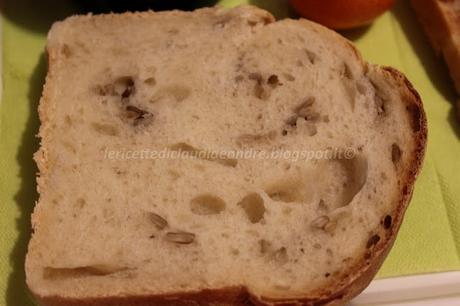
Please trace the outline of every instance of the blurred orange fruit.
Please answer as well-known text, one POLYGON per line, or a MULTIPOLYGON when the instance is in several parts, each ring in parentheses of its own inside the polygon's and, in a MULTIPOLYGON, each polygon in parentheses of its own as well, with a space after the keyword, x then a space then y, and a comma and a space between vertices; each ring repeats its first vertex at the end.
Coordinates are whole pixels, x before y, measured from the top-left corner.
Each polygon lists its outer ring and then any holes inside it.
POLYGON ((394 0, 290 0, 291 4, 300 15, 309 19, 315 21, 333 29, 349 29, 369 24, 377 17, 393 6, 394 0))

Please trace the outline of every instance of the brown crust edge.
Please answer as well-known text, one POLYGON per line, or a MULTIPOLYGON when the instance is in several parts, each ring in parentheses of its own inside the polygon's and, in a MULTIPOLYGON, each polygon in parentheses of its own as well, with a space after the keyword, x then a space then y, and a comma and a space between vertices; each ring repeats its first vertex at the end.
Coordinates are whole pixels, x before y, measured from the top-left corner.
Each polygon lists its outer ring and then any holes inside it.
MULTIPOLYGON (((41 296, 32 292, 37 301, 42 305, 51 306, 154 306, 223 305, 248 306, 270 305, 283 306, 297 305, 314 306, 336 306, 343 305, 363 291, 372 280, 391 249, 403 220, 404 214, 412 196, 415 181, 422 165, 427 142, 427 122, 421 98, 408 79, 399 71, 391 67, 381 67, 381 72, 400 85, 401 96, 406 104, 408 115, 417 128, 414 132, 415 147, 412 153, 413 158, 403 180, 403 191, 394 215, 392 230, 384 242, 379 244, 371 258, 362 262, 352 274, 350 280, 346 285, 332 289, 329 293, 318 296, 292 299, 279 299, 273 300, 261 298, 252 295, 246 287, 233 287, 214 289, 206 289, 198 292, 180 293, 182 292, 161 295, 113 296, 79 299, 56 296, 41 296)), ((360 53, 351 42, 336 34, 337 38, 351 48, 363 66, 367 65, 362 59, 360 53)), ((51 50, 47 49, 48 65, 49 70, 54 59, 51 50)), ((307 21, 308 24, 313 24, 319 29, 334 33, 319 25, 307 21)), ((46 100, 46 89, 43 99, 46 100)), ((39 112, 44 118, 44 113, 39 112)))
POLYGON ((460 13, 455 12, 453 4, 448 1, 426 0, 411 0, 412 6, 417 14, 417 18, 422 26, 435 53, 443 57, 448 67, 451 76, 457 91, 460 95, 460 45, 456 41, 456 37, 460 37, 460 13))

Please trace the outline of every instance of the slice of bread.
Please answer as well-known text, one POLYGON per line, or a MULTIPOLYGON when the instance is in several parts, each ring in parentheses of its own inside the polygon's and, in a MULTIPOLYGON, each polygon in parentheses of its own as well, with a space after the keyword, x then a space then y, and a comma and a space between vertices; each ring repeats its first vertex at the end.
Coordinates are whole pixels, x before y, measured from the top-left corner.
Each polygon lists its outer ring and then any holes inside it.
MULTIPOLYGON (((411 0, 412 4, 433 48, 438 56, 442 56, 447 64, 457 92, 460 96, 460 0, 452 0, 448 1, 436 0, 411 0)), ((460 98, 457 101, 457 116, 460 121, 460 98)))
POLYGON ((460 94, 460 0, 451 1, 431 0, 410 0, 424 29, 437 55, 442 55, 448 64, 456 89, 460 94))
POLYGON ((32 218, 33 230, 26 261, 27 284, 42 305, 258 305, 269 304, 341 305, 361 291, 370 282, 391 247, 409 201, 424 152, 427 129, 420 97, 403 75, 393 69, 366 64, 352 44, 334 32, 305 20, 275 21, 269 13, 248 5, 232 9, 208 8, 190 12, 135 13, 72 17, 53 25, 48 38, 49 71, 39 109, 41 146, 35 157, 40 173, 38 180, 39 199, 32 218), (177 158, 184 152, 197 158, 177 158), (258 156, 248 156, 247 152, 258 152, 258 156))

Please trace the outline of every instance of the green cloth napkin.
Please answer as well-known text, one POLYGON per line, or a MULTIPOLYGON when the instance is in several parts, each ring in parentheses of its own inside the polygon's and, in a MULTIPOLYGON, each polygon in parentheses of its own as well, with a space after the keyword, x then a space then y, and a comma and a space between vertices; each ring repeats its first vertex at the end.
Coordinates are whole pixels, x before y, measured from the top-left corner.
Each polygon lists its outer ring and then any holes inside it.
MULTIPOLYGON (((428 117, 429 129, 428 149, 423 170, 417 182, 415 193, 394 247, 379 273, 379 277, 386 277, 460 269, 460 131, 451 102, 456 98, 447 71, 431 50, 407 2, 399 1, 393 10, 380 17, 373 25, 367 28, 344 33, 349 38, 355 42, 367 60, 378 64, 394 66, 406 74, 422 96, 428 117)), ((3 94, 0 106, 0 216, 1 223, 0 242, 0 292, 2 305, 21 306, 34 305, 26 288, 23 266, 26 248, 30 233, 30 215, 37 196, 35 189, 36 166, 31 159, 39 144, 35 136, 39 128, 37 107, 46 71, 46 62, 43 54, 47 31, 52 21, 60 19, 76 11, 68 1, 55 1, 9 0, 3 6, 3 36, 2 40, 3 62, 3 94), (44 3, 53 3, 53 8, 46 8, 44 3)), ((278 17, 284 17, 290 12, 284 0, 261 1, 251 0, 252 3, 269 9, 278 17)), ((237 0, 223 0, 222 5, 231 6, 246 2, 237 0)))

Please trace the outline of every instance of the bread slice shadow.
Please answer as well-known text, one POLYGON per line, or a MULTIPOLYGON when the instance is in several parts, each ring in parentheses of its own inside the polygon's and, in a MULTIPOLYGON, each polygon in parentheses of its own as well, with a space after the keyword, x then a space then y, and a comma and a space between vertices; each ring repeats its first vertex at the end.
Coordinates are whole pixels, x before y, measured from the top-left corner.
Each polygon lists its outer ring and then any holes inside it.
POLYGON ((287 18, 297 18, 299 17, 293 8, 289 5, 288 0, 249 0, 249 4, 257 6, 261 8, 270 12, 277 20, 287 18))
MULTIPOLYGON (((446 119, 457 137, 460 138, 460 125, 455 114, 455 108, 456 94, 453 83, 450 77, 447 67, 441 58, 437 58, 433 49, 429 44, 428 39, 423 32, 422 26, 417 20, 415 13, 408 1, 398 1, 395 5, 391 12, 395 18, 400 24, 407 40, 408 40, 420 61, 430 81, 443 98, 451 103, 451 110, 446 119)), ((442 103, 442 101, 433 101, 433 103, 442 103)))
POLYGON ((19 189, 14 198, 16 204, 20 212, 19 216, 16 220, 16 229, 19 234, 9 258, 12 272, 9 276, 6 295, 6 302, 8 306, 22 306, 35 305, 31 294, 26 286, 25 279, 24 262, 28 243, 31 233, 31 228, 30 217, 38 197, 36 189, 36 174, 38 170, 33 158, 33 154, 38 150, 39 144, 39 140, 36 136, 39 128, 39 121, 37 109, 39 102, 46 75, 46 60, 44 54, 42 54, 29 80, 28 102, 30 110, 22 136, 21 143, 16 156, 16 160, 20 166, 20 170, 19 174, 21 182, 19 189))
POLYGON ((46 34, 50 28, 53 22, 60 20, 73 14, 79 13, 79 9, 75 1, 66 0, 64 1, 44 0, 40 1, 28 0, 5 0, 0 2, 0 10, 4 18, 17 25, 34 33, 46 34))
POLYGON ((5 0, 0 2, 0 11, 4 17, 21 27, 36 33, 45 34, 48 32, 53 22, 61 20, 68 16, 76 14, 85 14, 90 12, 98 14, 115 12, 118 13, 129 11, 138 11, 153 10, 155 11, 177 9, 184 10, 192 10, 203 7, 216 5, 217 0, 198 0, 194 1, 184 0, 171 0, 167 1, 145 0, 136 0, 132 1, 120 0, 59 0, 61 1, 47 0, 38 1, 30 0, 5 0))

